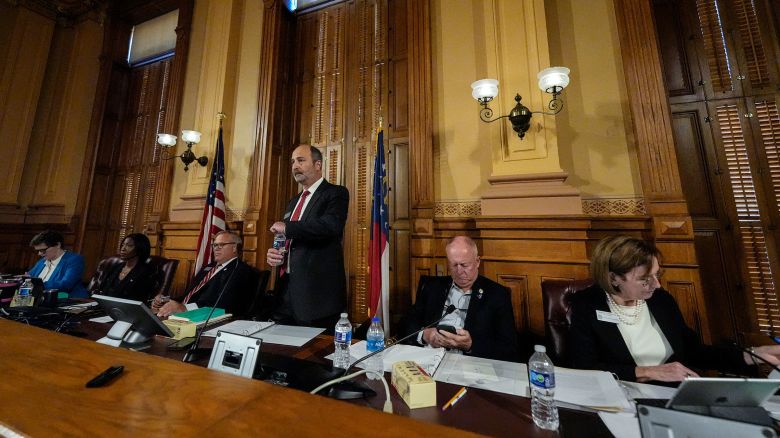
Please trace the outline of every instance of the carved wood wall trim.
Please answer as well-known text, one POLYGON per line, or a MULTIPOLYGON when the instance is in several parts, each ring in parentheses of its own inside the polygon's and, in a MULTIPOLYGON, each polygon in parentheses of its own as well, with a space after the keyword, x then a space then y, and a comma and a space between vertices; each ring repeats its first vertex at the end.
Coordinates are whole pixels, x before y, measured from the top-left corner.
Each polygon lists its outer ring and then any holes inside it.
POLYGON ((408 75, 409 79, 409 131, 410 153, 409 159, 410 167, 410 201, 412 209, 412 217, 432 217, 434 197, 434 175, 430 170, 433 163, 433 118, 432 113, 433 101, 432 94, 430 0, 421 0, 410 3, 407 8, 409 65, 408 75))
POLYGON ((265 248, 270 247, 271 240, 266 227, 280 218, 287 199, 293 190, 289 175, 288 154, 293 143, 290 139, 293 131, 293 106, 288 95, 294 80, 292 76, 291 31, 292 25, 280 0, 265 0, 263 9, 258 99, 257 140, 251 157, 246 211, 243 232, 245 237, 244 260, 258 267, 263 267, 265 248))
POLYGON ((640 172, 644 193, 649 202, 649 209, 652 215, 659 210, 668 213, 687 215, 687 208, 682 191, 672 131, 670 109, 666 95, 661 66, 661 60, 653 18, 651 0, 614 0, 621 45, 621 51, 640 165, 640 172), (671 201, 677 205, 670 206, 671 201))

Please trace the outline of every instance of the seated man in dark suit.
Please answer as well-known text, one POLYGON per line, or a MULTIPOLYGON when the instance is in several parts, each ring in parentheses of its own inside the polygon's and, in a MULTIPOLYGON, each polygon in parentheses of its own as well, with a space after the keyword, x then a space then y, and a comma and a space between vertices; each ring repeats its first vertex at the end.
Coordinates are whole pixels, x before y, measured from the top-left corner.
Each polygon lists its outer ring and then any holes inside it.
POLYGON ((206 266, 194 277, 181 302, 173 300, 161 304, 158 296, 152 304, 152 308, 159 317, 167 317, 173 314, 195 309, 201 307, 213 307, 224 308, 227 312, 239 317, 247 313, 254 297, 257 279, 257 271, 238 258, 242 243, 241 238, 235 233, 228 231, 221 231, 215 237, 212 246, 214 253, 214 266, 206 266), (217 303, 219 296, 224 288, 224 293, 217 303))
POLYGON ((422 286, 410 311, 401 321, 399 337, 405 336, 442 317, 446 308, 452 304, 457 309, 438 324, 456 327, 456 334, 434 328, 426 329, 416 337, 408 341, 413 344, 447 348, 451 351, 486 358, 512 361, 517 360, 517 337, 510 294, 506 288, 478 274, 480 260, 475 242, 467 236, 456 236, 449 241, 446 248, 450 277, 432 277, 422 286))

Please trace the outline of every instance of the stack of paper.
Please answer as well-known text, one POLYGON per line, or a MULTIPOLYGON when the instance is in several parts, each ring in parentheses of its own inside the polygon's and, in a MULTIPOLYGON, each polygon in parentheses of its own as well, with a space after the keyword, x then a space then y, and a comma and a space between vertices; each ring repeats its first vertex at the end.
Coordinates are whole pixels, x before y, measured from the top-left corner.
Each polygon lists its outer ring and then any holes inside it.
MULTIPOLYGON (((446 352, 444 348, 426 348, 408 345, 400 344, 389 348, 382 353, 383 359, 383 367, 385 372, 392 372, 394 363, 401 361, 414 361, 424 369, 428 374, 432 376, 444 357, 446 352)), ((352 362, 367 355, 366 341, 361 341, 352 345, 350 349, 350 354, 352 362)), ((361 363, 356 366, 359 368, 365 368, 366 363, 361 363)), ((325 358, 331 358, 331 355, 325 358)))

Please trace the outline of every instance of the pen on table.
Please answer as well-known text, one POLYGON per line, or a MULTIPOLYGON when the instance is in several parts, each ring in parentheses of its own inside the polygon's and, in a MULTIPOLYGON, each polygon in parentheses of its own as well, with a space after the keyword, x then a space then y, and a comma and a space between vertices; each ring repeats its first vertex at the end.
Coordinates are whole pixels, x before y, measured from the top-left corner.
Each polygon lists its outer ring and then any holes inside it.
POLYGON ((444 411, 450 407, 455 405, 465 394, 467 390, 466 387, 462 387, 442 408, 442 411, 444 411))

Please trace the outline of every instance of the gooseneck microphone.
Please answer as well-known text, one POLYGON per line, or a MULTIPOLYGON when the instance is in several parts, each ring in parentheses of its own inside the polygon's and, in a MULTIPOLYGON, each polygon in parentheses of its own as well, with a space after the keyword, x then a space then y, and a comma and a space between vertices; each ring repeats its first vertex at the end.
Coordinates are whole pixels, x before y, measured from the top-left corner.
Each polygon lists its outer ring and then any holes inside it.
MULTIPOLYGON (((206 329, 211 318, 229 284, 234 274, 238 269, 238 261, 236 258, 236 265, 230 273, 227 280, 222 288, 207 317, 203 325, 199 330, 195 340, 183 357, 182 362, 190 363, 198 359, 201 352, 209 351, 212 349, 198 349, 199 343, 203 334, 206 329)), ((226 265, 225 269, 227 269, 226 265)))
POLYGON ((345 370, 343 375, 346 376, 352 368, 354 368, 357 364, 362 362, 377 354, 378 354, 393 346, 397 345, 427 329, 437 325, 440 322, 448 315, 454 312, 456 309, 455 305, 450 304, 445 310, 443 314, 439 319, 400 339, 378 350, 363 356, 353 363, 345 370))
MULTIPOLYGON (((346 380, 333 385, 327 393, 329 397, 341 400, 364 398, 366 396, 375 394, 375 392, 367 387, 362 383, 351 380, 346 380)), ((391 344, 387 345, 381 349, 366 355, 362 357, 350 365, 344 372, 342 377, 347 376, 352 368, 357 364, 373 356, 418 334, 425 329, 430 328, 436 325, 448 315, 456 310, 456 306, 450 304, 445 310, 442 317, 412 333, 391 344)))

